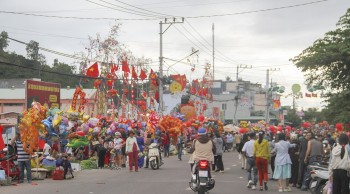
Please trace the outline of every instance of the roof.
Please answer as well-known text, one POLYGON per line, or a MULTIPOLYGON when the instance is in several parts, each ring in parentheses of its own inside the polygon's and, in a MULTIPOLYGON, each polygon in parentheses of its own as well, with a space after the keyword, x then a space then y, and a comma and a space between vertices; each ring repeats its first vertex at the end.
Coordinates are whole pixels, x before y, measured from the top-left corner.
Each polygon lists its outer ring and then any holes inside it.
MULTIPOLYGON (((12 100, 16 99, 20 100, 25 99, 25 90, 26 89, 22 88, 6 89, 0 88, 0 99, 7 99, 12 100)), ((73 89, 61 88, 60 94, 60 98, 63 99, 72 99, 75 90, 73 89)), ((97 90, 95 89, 84 89, 84 91, 89 99, 90 98, 91 98, 95 92, 97 90)))

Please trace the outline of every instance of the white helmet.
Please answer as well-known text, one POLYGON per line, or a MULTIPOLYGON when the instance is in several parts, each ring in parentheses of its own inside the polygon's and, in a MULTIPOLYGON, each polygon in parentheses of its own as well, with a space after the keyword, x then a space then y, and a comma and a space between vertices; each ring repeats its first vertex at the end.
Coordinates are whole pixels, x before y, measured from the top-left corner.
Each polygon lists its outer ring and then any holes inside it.
POLYGON ((121 136, 121 133, 119 132, 115 132, 115 136, 121 136))

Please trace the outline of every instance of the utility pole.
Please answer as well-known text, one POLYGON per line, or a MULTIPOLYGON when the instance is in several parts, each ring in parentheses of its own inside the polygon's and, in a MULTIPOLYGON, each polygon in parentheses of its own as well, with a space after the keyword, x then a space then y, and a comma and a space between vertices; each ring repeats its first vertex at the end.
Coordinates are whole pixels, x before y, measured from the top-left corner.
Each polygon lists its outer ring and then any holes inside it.
POLYGON ((215 80, 215 69, 214 71, 215 67, 214 69, 215 65, 215 53, 214 38, 214 22, 212 25, 212 48, 213 46, 212 50, 213 54, 212 53, 213 57, 213 80, 215 80))
POLYGON ((267 69, 266 76, 266 84, 265 89, 266 87, 266 93, 265 95, 266 99, 265 116, 266 123, 268 123, 269 125, 270 104, 271 106, 270 101, 271 103, 270 94, 269 88, 270 90, 269 75, 270 71, 278 71, 281 69, 277 68, 270 68, 272 69, 267 69))
POLYGON ((239 72, 239 68, 246 69, 250 69, 252 68, 251 64, 250 66, 248 65, 244 65, 240 64, 242 65, 237 65, 236 78, 236 90, 235 105, 235 109, 234 118, 233 120, 234 124, 238 124, 236 117, 236 115, 238 108, 239 92, 239 76, 238 78, 239 72))
POLYGON ((158 77, 159 83, 159 112, 162 117, 164 109, 163 94, 163 53, 163 34, 168 30, 171 25, 179 23, 184 23, 184 18, 177 18, 173 17, 175 18, 165 18, 164 21, 160 21, 160 44, 160 54, 159 59, 160 63, 159 70, 159 79, 158 77), (163 24, 168 25, 166 29, 163 31, 163 24))

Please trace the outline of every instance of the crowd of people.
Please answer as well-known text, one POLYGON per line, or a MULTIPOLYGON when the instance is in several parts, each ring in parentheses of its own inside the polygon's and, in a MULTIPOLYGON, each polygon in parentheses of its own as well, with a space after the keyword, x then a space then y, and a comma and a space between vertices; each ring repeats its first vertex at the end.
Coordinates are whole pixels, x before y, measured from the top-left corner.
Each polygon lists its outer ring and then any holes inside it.
MULTIPOLYGON (((131 130, 127 133, 123 132, 118 132, 104 136, 95 137, 91 142, 90 146, 81 147, 73 149, 67 148, 64 154, 58 154, 54 156, 57 151, 57 145, 53 144, 52 146, 45 144, 43 151, 43 157, 52 156, 57 157, 58 165, 64 168, 64 175, 70 172, 74 178, 69 161, 72 157, 76 160, 84 160, 93 156, 97 156, 97 166, 101 169, 106 167, 112 165, 118 168, 126 168, 128 162, 129 172, 138 172, 139 168, 148 168, 149 164, 147 156, 147 148, 152 143, 157 143, 159 151, 164 153, 159 155, 162 162, 162 157, 169 157, 170 153, 170 146, 174 141, 177 152, 177 158, 181 161, 184 148, 188 145, 199 147, 210 142, 210 154, 206 156, 212 163, 212 171, 224 173, 223 157, 223 153, 235 147, 238 153, 242 164, 241 168, 246 170, 247 178, 247 187, 254 190, 258 187, 261 190, 268 190, 268 180, 278 180, 278 192, 290 192, 292 187, 307 191, 306 176, 309 174, 307 166, 316 162, 329 162, 330 181, 332 181, 334 193, 349 193, 350 148, 349 143, 349 136, 342 132, 334 132, 311 130, 298 130, 293 132, 283 131, 276 133, 268 133, 264 131, 253 131, 242 134, 235 132, 233 133, 229 132, 221 133, 209 132, 204 128, 199 128, 196 135, 190 134, 186 135, 178 134, 176 141, 172 140, 166 132, 161 133, 144 135, 142 130, 131 130)), ((20 182, 24 182, 24 170, 31 171, 30 156, 21 149, 22 144, 18 136, 11 143, 17 145, 18 163, 20 170, 20 182)), ((190 163, 199 155, 192 149, 190 163)), ((27 182, 32 182, 31 173, 27 173, 27 182)))

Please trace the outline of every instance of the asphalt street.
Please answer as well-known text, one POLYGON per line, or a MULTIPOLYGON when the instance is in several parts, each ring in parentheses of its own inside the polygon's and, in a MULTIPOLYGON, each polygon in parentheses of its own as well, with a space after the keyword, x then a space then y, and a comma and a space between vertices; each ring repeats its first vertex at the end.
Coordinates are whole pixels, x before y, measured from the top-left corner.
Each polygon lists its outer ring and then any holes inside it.
MULTIPOLYGON (((75 173, 75 179, 57 181, 59 180, 46 179, 39 181, 33 181, 33 184, 24 183, 14 186, 4 186, 0 187, 0 194, 45 194, 54 193, 77 194, 193 194, 194 192, 189 188, 188 184, 190 177, 190 168, 188 162, 188 155, 184 155, 182 161, 178 161, 176 156, 171 156, 165 159, 165 164, 158 170, 146 169, 142 168, 137 172, 131 172, 126 168, 119 170, 111 170, 107 169, 95 170, 86 170, 75 173)), ((224 173, 214 172, 213 176, 216 181, 215 188, 209 192, 212 194, 219 194, 264 193, 278 193, 277 181, 269 181, 269 191, 250 190, 246 188, 246 184, 245 171, 241 169, 241 164, 238 158, 237 152, 225 152, 223 157, 225 169, 224 173)), ((302 193, 306 194, 310 192, 303 192, 293 187, 292 193, 300 194, 302 193)))

